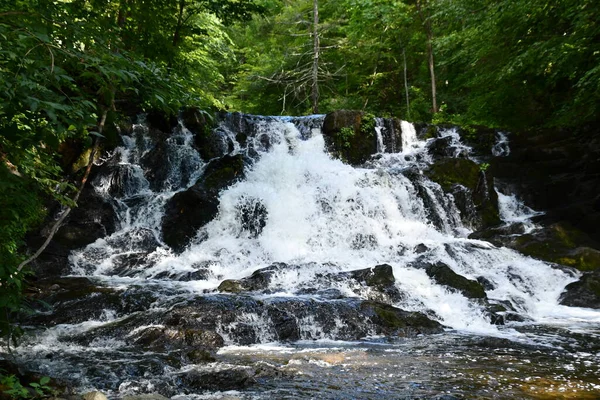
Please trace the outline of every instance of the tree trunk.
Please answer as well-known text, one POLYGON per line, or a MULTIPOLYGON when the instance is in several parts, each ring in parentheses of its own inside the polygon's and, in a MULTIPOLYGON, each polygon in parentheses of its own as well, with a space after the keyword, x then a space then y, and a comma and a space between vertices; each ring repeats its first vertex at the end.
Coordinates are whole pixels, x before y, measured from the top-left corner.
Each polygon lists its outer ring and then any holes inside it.
POLYGON ((183 24, 183 17, 185 6, 185 0, 180 0, 179 3, 179 9, 177 22, 174 33, 173 38, 172 44, 175 49, 178 45, 180 40, 181 33, 181 29, 183 24))
POLYGON ((313 33, 312 31, 313 39, 313 57, 312 80, 312 111, 314 114, 318 114, 319 87, 318 86, 318 74, 319 56, 320 46, 318 32, 318 25, 319 21, 318 10, 318 0, 313 0, 313 33))
POLYGON ((433 37, 433 32, 431 24, 431 20, 429 16, 425 16, 422 8, 421 1, 428 1, 426 0, 417 0, 416 5, 419 16, 425 27, 427 39, 428 67, 429 67, 431 83, 432 105, 432 113, 438 113, 437 98, 436 87, 435 70, 434 57, 432 45, 433 37))
POLYGON ((410 120, 410 110, 409 93, 407 75, 407 65, 406 60, 405 49, 403 49, 403 58, 404 76, 405 96, 406 97, 407 117, 408 120, 410 120))

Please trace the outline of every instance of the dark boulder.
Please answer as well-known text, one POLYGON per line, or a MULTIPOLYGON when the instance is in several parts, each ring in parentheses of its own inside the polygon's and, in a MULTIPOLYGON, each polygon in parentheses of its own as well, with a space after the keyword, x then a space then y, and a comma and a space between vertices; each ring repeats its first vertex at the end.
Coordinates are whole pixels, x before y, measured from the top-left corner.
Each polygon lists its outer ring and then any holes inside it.
POLYGON ((369 159, 372 155, 377 153, 377 140, 375 132, 375 120, 373 116, 364 113, 360 111, 346 110, 339 110, 326 115, 323 125, 322 131, 329 151, 343 160, 353 165, 358 165, 362 164, 369 159))
POLYGON ((594 270, 596 271, 584 273, 582 277, 577 281, 566 286, 565 290, 561 296, 560 304, 577 307, 582 307, 600 309, 600 268, 594 270))
POLYGON ((465 149, 458 146, 454 143, 454 138, 451 136, 443 136, 445 137, 436 138, 428 142, 427 147, 429 153, 433 160, 439 160, 443 158, 466 158, 468 154, 465 149))
POLYGON ((443 332, 442 325, 437 322, 432 320, 424 314, 419 312, 410 312, 399 309, 390 305, 369 301, 365 301, 360 305, 361 310, 378 329, 380 333, 390 336, 414 336, 420 334, 430 334, 443 332))
MULTIPOLYGON (((195 329, 175 329, 171 327, 149 327, 132 335, 133 340, 133 344, 140 346, 145 349, 164 352, 171 350, 191 349, 208 351, 220 348, 224 345, 224 340, 217 332, 195 329)), ((196 357, 201 357, 200 353, 191 356, 196 357)))
POLYGON ((425 271, 429 277, 433 279, 437 283, 455 290, 463 294, 465 297, 475 299, 482 299, 487 297, 485 291, 480 283, 474 280, 468 279, 454 272, 450 267, 443 263, 439 262, 434 264, 429 264, 425 267, 425 271))
POLYGON ((80 248, 94 242, 99 238, 107 236, 115 232, 119 224, 116 212, 115 213, 116 205, 114 200, 106 198, 98 194, 90 187, 86 187, 82 192, 78 202, 78 206, 72 209, 68 217, 67 222, 62 225, 52 240, 70 250, 80 248))
POLYGON ((186 190, 178 193, 167 202, 162 222, 162 232, 164 242, 177 251, 182 251, 190 240, 200 228, 212 220, 218 213, 219 202, 218 193, 244 177, 245 160, 242 155, 227 156, 213 160, 207 165, 203 175, 193 186, 186 190))
POLYGON ((387 264, 383 264, 370 268, 361 270, 353 271, 349 274, 358 281, 365 282, 367 286, 370 286, 384 288, 395 284, 395 278, 393 274, 393 271, 391 266, 387 264))

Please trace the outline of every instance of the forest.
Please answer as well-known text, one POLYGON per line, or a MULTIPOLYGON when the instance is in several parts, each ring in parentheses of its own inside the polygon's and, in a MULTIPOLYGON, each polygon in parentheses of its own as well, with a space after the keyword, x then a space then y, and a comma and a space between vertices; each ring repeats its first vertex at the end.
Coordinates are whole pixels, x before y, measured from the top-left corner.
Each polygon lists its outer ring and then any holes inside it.
POLYGON ((0 0, 0 334, 18 338, 19 328, 11 323, 12 315, 24 306, 23 293, 31 276, 23 262, 28 256, 25 244, 26 234, 40 225, 57 203, 72 208, 88 162, 84 159, 78 169, 70 169, 69 149, 77 148, 85 155, 98 146, 115 147, 118 121, 146 111, 175 116, 182 107, 198 107, 209 119, 214 111, 238 111, 251 114, 300 116, 349 109, 410 121, 501 128, 524 134, 536 128, 569 128, 597 122, 600 109, 600 2, 589 0, 211 0, 0 0))

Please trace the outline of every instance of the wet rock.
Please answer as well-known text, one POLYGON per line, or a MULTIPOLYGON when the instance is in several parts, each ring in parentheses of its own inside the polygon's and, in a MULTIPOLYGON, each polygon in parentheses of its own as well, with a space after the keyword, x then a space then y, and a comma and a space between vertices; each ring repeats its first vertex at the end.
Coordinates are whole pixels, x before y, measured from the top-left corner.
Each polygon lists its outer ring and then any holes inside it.
POLYGON ((185 385, 185 390, 202 390, 223 391, 244 389, 256 383, 256 382, 250 374, 248 370, 239 368, 217 370, 211 369, 193 369, 177 375, 185 385))
POLYGON ((425 173, 430 179, 437 183, 443 188, 445 192, 454 194, 460 200, 462 197, 470 201, 458 201, 456 205, 464 216, 469 216, 465 223, 477 229, 497 225, 501 222, 499 215, 497 194, 494 189, 492 175, 488 174, 484 171, 474 162, 467 159, 445 158, 436 162, 425 173), (473 221, 473 212, 469 210, 471 202, 474 205, 477 219, 473 221), (468 189, 468 194, 464 195, 462 187, 468 189))
MULTIPOLYGON (((151 349, 164 352, 168 350, 187 348, 191 348, 199 350, 215 349, 224 346, 224 340, 220 335, 213 331, 209 331, 197 329, 181 329, 166 327, 150 327, 134 335, 133 343, 147 349, 151 349)), ((197 358, 201 353, 189 353, 193 357, 197 358)))
POLYGON ((485 291, 480 283, 474 280, 468 279, 454 272, 450 267, 445 264, 439 262, 435 264, 430 264, 425 267, 425 271, 429 277, 439 284, 454 289, 468 298, 477 299, 487 298, 485 291))
POLYGON ((106 312, 111 312, 119 316, 147 309, 160 295, 150 288, 133 286, 125 290, 120 290, 99 285, 87 278, 71 277, 49 279, 36 282, 32 288, 36 293, 29 296, 33 301, 34 312, 21 315, 21 322, 31 324, 41 324, 47 326, 53 326, 57 324, 74 324, 89 320, 98 320, 104 317, 106 312))
POLYGON ((426 245, 421 243, 414 248, 414 252, 417 254, 421 254, 426 252, 430 250, 429 249, 426 245))
POLYGON ((214 332, 220 332, 235 344, 246 345, 267 341, 286 341, 311 340, 327 338, 335 340, 359 340, 374 333, 383 335, 404 336, 422 333, 440 332, 441 325, 422 314, 404 311, 383 303, 352 298, 324 301, 298 297, 275 297, 258 300, 248 296, 230 294, 205 296, 179 304, 168 310, 150 310, 104 325, 72 338, 76 343, 85 344, 91 342, 95 337, 114 338, 143 349, 162 352, 184 349, 184 357, 193 349, 207 350, 211 356, 213 351, 223 345, 222 337, 214 332), (138 329, 150 324, 154 327, 138 329))
POLYGON ((596 269, 595 271, 586 273, 577 281, 566 286, 565 290, 561 296, 560 303, 561 304, 569 306, 591 308, 600 309, 600 269, 596 269))
POLYGON ((484 239, 498 246, 505 246, 517 250, 526 255, 546 261, 576 268, 582 271, 590 271, 600 267, 600 252, 595 241, 585 233, 564 221, 545 226, 541 226, 534 231, 526 234, 518 234, 520 228, 516 226, 502 227, 474 232, 468 238, 484 239))
POLYGON ((89 392, 83 395, 83 399, 86 400, 108 400, 108 398, 102 393, 98 391, 94 391, 96 392, 89 392))
POLYGON ((259 199, 251 198, 244 198, 239 206, 241 225, 243 231, 248 233, 251 238, 255 238, 259 236, 266 225, 266 221, 268 216, 267 210, 264 204, 259 199))
POLYGON ((177 116, 168 112, 163 111, 154 109, 146 113, 146 121, 150 127, 164 133, 169 133, 176 127, 178 123, 177 116))
POLYGON ((168 400, 168 398, 156 393, 152 393, 154 394, 149 394, 131 395, 125 396, 121 399, 123 400, 168 400))
POLYGON ((372 286, 374 287, 383 288, 394 285, 396 280, 393 274, 393 270, 391 266, 387 264, 382 264, 371 268, 354 271, 350 272, 350 276, 358 281, 365 282, 367 286, 372 286))
POLYGON ((361 309, 380 330, 380 333, 391 336, 414 336, 418 334, 430 334, 443 332, 442 325, 437 322, 432 320, 423 313, 405 311, 389 305, 370 301, 366 301, 361 304, 361 309))
POLYGON ((282 263, 275 263, 267 267, 254 271, 251 276, 238 280, 225 280, 219 285, 218 290, 222 292, 237 293, 248 291, 263 291, 269 288, 273 275, 282 270, 289 268, 288 264, 282 263))
POLYGON ((182 251, 190 239, 194 237, 199 228, 211 221, 218 213, 219 202, 218 198, 219 192, 244 177, 245 160, 241 154, 234 156, 227 156, 211 161, 207 166, 202 177, 193 186, 186 190, 178 193, 167 202, 162 222, 163 240, 176 251, 182 251))
POLYGON ((360 111, 346 110, 339 110, 326 115, 323 125, 322 131, 329 151, 343 160, 353 165, 360 165, 369 159, 372 155, 377 153, 377 138, 374 130, 375 126, 375 120, 373 116, 364 113, 360 111))
POLYGON ((464 158, 468 155, 461 151, 461 149, 453 145, 453 137, 449 136, 444 137, 437 138, 428 142, 427 146, 428 152, 431 156, 433 160, 437 160, 450 157, 451 158, 460 157, 464 158))

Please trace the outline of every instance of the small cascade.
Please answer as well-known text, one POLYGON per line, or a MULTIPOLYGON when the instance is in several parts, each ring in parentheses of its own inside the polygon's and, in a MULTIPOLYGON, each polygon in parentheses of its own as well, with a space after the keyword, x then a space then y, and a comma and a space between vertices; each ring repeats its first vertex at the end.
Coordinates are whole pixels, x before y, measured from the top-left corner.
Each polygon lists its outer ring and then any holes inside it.
POLYGON ((377 153, 385 153, 386 151, 386 147, 384 143, 384 140, 383 131, 385 128, 384 124, 385 120, 382 118, 376 118, 376 125, 374 129, 375 129, 377 141, 377 153))
MULTIPOLYGON (((204 227, 182 254, 175 254, 162 242, 160 228, 164 203, 176 193, 188 187, 201 177, 203 164, 193 147, 190 133, 181 124, 166 141, 163 158, 168 160, 165 172, 157 171, 143 162, 161 146, 144 137, 141 130, 132 137, 125 137, 123 146, 116 150, 122 159, 118 165, 136 171, 135 179, 122 180, 125 189, 118 199, 123 226, 122 230, 72 254, 73 271, 102 277, 123 276, 134 278, 187 276, 203 271, 195 285, 203 290, 215 290, 224 279, 242 279, 274 263, 283 263, 293 269, 276 273, 285 276, 285 285, 273 286, 273 277, 267 291, 294 295, 309 290, 323 291, 333 282, 316 277, 387 263, 400 275, 415 277, 398 284, 405 299, 394 304, 399 307, 432 315, 442 323, 459 329, 495 330, 483 308, 458 294, 449 294, 415 266, 422 263, 442 262, 469 279, 484 277, 494 288, 490 293, 499 301, 507 301, 520 312, 533 316, 539 311, 543 292, 544 302, 556 297, 571 277, 540 263, 537 269, 545 272, 531 280, 527 289, 519 288, 512 276, 528 274, 529 261, 520 260, 518 254, 497 250, 463 238, 470 232, 463 226, 452 196, 444 193, 439 186, 419 173, 420 166, 427 162, 425 141, 418 141, 413 124, 402 121, 402 153, 387 155, 371 162, 369 169, 357 169, 332 159, 325 150, 325 144, 318 128, 323 116, 305 118, 262 117, 226 114, 216 128, 216 138, 227 138, 229 152, 243 154, 254 161, 242 180, 220 192, 218 216, 204 227), (429 250, 421 255, 413 250, 422 244, 429 250), (488 265, 507 265, 489 270, 488 265), (151 182, 161 176, 160 185, 151 182), (447 309, 448 300, 455 305, 447 309), (132 167, 137 159, 141 166, 132 167), (512 260, 506 264, 501 257, 512 260), (430 294, 424 297, 426 287, 430 294)), ((456 129, 440 131, 441 138, 449 137, 457 157, 468 155, 471 149, 462 144, 456 129)), ((354 293, 350 282, 335 282, 341 293, 354 293)), ((383 120, 377 120, 380 149, 384 149, 383 120)), ((227 329, 259 320, 245 316, 227 329)), ((115 191, 101 177, 99 186, 107 193, 115 191)))
POLYGON ((505 157, 510 155, 509 139, 506 133, 502 132, 496 132, 496 143, 492 147, 492 155, 498 157, 505 157))
POLYGON ((515 194, 507 195, 496 189, 498 196, 498 202, 501 220, 507 225, 516 224, 522 225, 524 229, 523 233, 529 233, 536 229, 536 225, 530 219, 536 216, 542 215, 545 213, 536 211, 527 206, 520 200, 519 200, 515 194))
POLYGON ((402 139, 402 145, 401 147, 402 153, 408 153, 412 150, 418 147, 418 141, 417 137, 416 130, 413 124, 406 121, 401 121, 402 139))

